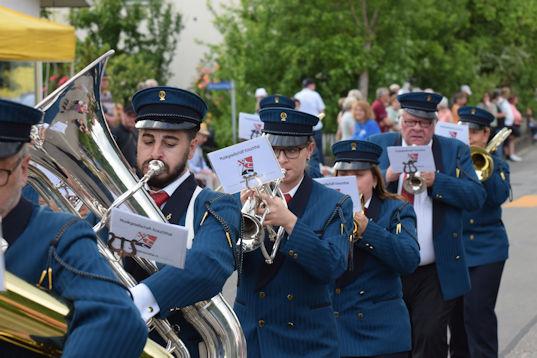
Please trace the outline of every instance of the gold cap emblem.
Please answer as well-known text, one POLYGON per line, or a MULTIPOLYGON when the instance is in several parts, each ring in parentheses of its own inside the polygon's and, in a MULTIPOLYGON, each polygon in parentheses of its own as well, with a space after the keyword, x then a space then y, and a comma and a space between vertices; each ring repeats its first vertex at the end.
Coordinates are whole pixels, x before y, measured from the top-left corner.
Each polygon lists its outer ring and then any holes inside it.
POLYGON ((279 97, 275 97, 275 103, 279 103, 279 97))
POLYGON ((430 95, 428 95, 426 99, 428 103, 429 102, 432 100, 432 96, 430 95))
POLYGON ((281 121, 284 122, 285 122, 287 118, 287 114, 285 112, 281 112, 280 115, 281 121))
POLYGON ((353 142, 352 144, 351 142, 351 149, 352 151, 356 151, 357 149, 357 144, 353 142))
POLYGON ((159 100, 161 101, 165 101, 166 93, 164 90, 160 90, 158 96, 159 94, 159 100))
POLYGON ((476 111, 476 109, 474 108, 471 109, 471 114, 474 115, 475 115, 476 111))

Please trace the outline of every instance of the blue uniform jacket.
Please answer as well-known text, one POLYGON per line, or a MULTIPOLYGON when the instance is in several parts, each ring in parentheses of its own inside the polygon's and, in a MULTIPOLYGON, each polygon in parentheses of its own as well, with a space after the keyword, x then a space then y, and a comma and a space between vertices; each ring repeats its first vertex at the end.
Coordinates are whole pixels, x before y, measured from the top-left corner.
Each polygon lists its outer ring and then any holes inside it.
MULTIPOLYGON (((464 210, 477 210, 482 206, 485 200, 485 190, 477 178, 470 157, 469 147, 459 140, 433 135, 432 150, 436 168, 435 182, 427 191, 433 202, 433 240, 436 267, 444 300, 458 297, 469 291, 470 285, 468 270, 466 263, 462 235, 462 218, 464 210)), ((384 150, 380 158, 380 167, 384 172, 390 165, 386 148, 390 146, 400 146, 402 142, 401 135, 397 133, 387 133, 371 137, 370 141, 381 146, 384 150)), ((389 192, 397 192, 397 181, 387 184, 389 192)))
POLYGON ((392 199, 382 200, 373 195, 366 214, 370 220, 360 240, 355 243, 352 268, 336 280, 333 295, 333 308, 337 323, 341 356, 374 356, 411 350, 411 329, 409 315, 402 297, 402 287, 400 275, 413 272, 418 266, 420 260, 416 229, 416 217, 412 206, 405 202, 392 199))
POLYGON ((330 284, 344 272, 347 266, 348 246, 349 235, 352 231, 352 200, 312 180, 306 175, 289 205, 290 210, 299 218, 290 236, 283 240, 275 261, 272 265, 267 265, 259 250, 244 254, 243 271, 234 307, 246 337, 248 346, 248 357, 337 357, 339 353, 336 324, 332 309, 330 297, 330 284), (330 222, 324 231, 325 222, 330 222))
MULTIPOLYGON (((63 357, 139 357, 145 344, 147 336, 147 329, 126 290, 112 283, 83 277, 72 273, 65 269, 52 258, 53 279, 52 291, 72 304, 71 317, 69 321, 68 336, 63 349, 63 357)), ((44 207, 40 207, 21 199, 20 203, 4 220, 3 225, 5 238, 10 244, 5 256, 7 270, 32 284, 37 284, 42 271, 48 268, 47 260, 50 244, 62 226, 74 218, 70 214, 55 213, 44 207)), ((94 231, 83 220, 79 220, 65 231, 56 248, 56 252, 65 262, 79 270, 112 278, 114 275, 108 264, 99 254, 96 245, 94 231)))
POLYGON ((485 203, 481 209, 472 211, 465 211, 463 217, 463 233, 467 265, 471 267, 504 261, 508 258, 508 249, 509 245, 506 231, 501 218, 502 212, 501 206, 510 196, 509 165, 497 155, 493 155, 494 165, 494 171, 490 178, 482 183, 486 191, 486 199, 485 203))
POLYGON ((322 177, 320 166, 319 149, 316 147, 312 154, 308 163, 308 173, 311 178, 317 178, 322 177))

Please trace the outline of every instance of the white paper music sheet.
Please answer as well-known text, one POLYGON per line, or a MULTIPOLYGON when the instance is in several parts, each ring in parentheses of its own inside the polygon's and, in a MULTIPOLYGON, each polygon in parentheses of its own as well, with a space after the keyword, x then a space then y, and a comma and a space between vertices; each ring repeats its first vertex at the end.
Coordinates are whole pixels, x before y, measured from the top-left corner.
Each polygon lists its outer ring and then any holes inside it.
POLYGON ((353 211, 356 213, 362 211, 359 195, 357 180, 355 176, 340 176, 338 177, 331 177, 315 178, 316 181, 322 184, 343 194, 349 195, 351 197, 353 204, 353 211))
POLYGON ((435 134, 441 136, 449 138, 457 139, 461 141, 467 145, 469 145, 469 128, 467 125, 444 122, 437 122, 435 129, 435 134))
POLYGON ((111 214, 109 235, 108 239, 114 239, 109 243, 109 247, 115 252, 122 256, 121 250, 128 254, 133 253, 139 257, 180 268, 184 268, 185 259, 187 248, 187 240, 188 232, 186 228, 182 226, 166 223, 154 221, 146 217, 135 214, 117 208, 113 208, 111 214))
POLYGON ((424 171, 428 172, 436 170, 432 151, 430 146, 424 145, 426 146, 409 146, 405 147, 401 146, 392 146, 387 148, 391 168, 396 173, 403 173, 406 165, 412 163, 418 171, 424 171))
POLYGON ((231 194, 236 193, 247 188, 246 178, 251 178, 248 183, 250 187, 256 186, 262 183, 266 183, 277 180, 283 176, 281 168, 276 158, 269 141, 264 135, 256 138, 209 153, 208 156, 213 168, 219 179, 225 192, 231 194))
POLYGON ((239 115, 239 138, 249 140, 261 136, 262 130, 264 127, 264 123, 260 119, 259 114, 252 114, 240 112, 239 115))

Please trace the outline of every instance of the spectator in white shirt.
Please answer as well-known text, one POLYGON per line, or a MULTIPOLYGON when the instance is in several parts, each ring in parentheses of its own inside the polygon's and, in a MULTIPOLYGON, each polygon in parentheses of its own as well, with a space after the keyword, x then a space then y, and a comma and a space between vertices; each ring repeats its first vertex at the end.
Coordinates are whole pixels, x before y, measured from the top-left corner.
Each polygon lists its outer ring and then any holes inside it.
MULTIPOLYGON (((303 82, 303 88, 300 92, 296 93, 294 97, 300 101, 300 111, 313 115, 318 116, 322 113, 324 113, 325 105, 319 93, 315 91, 316 85, 312 79, 306 78, 303 82)), ((321 164, 324 164, 324 156, 322 142, 322 131, 323 125, 320 119, 318 123, 313 129, 315 142, 318 149, 321 164)))

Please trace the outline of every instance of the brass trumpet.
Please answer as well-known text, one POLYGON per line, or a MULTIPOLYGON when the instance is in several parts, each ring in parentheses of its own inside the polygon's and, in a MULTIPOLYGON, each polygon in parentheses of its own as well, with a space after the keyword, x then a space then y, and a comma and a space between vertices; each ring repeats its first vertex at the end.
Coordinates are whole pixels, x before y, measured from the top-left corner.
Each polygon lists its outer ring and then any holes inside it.
POLYGON ((509 136, 513 130, 506 128, 502 128, 491 140, 488 145, 484 148, 473 146, 470 147, 471 154, 471 158, 476 173, 480 181, 484 181, 488 179, 492 174, 494 169, 494 163, 493 159, 491 155, 509 136))

